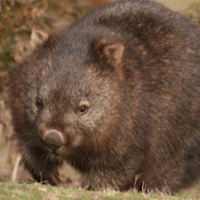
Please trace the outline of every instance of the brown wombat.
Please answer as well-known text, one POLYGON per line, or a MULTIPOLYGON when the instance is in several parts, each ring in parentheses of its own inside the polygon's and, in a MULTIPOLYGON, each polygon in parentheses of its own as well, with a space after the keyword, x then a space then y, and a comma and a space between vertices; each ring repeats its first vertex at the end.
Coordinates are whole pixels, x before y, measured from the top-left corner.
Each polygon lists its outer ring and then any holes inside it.
POLYGON ((13 121, 23 159, 26 167, 37 181, 47 181, 53 185, 60 183, 57 170, 65 161, 81 172, 83 176, 82 187, 94 190, 109 188, 124 191, 134 187, 143 191, 155 190, 172 193, 197 181, 200 175, 200 36, 200 32, 196 26, 183 16, 157 3, 145 0, 132 0, 111 3, 91 12, 69 28, 60 31, 49 36, 15 71, 11 88, 11 97, 13 121))

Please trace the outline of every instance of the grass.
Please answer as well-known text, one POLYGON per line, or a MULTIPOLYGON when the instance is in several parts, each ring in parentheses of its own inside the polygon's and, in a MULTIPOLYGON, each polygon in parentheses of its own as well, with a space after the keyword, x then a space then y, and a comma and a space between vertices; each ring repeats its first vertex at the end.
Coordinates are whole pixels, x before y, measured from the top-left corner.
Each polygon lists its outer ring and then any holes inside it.
POLYGON ((18 184, 10 182, 0 182, 0 199, 3 200, 81 200, 134 200, 173 200, 199 200, 200 198, 199 190, 199 186, 188 191, 183 192, 174 196, 169 196, 162 194, 147 194, 139 193, 135 191, 131 191, 124 193, 114 191, 110 190, 93 192, 95 191, 88 191, 77 189, 61 187, 53 187, 48 185, 32 184, 28 184, 24 183, 22 184, 18 184))

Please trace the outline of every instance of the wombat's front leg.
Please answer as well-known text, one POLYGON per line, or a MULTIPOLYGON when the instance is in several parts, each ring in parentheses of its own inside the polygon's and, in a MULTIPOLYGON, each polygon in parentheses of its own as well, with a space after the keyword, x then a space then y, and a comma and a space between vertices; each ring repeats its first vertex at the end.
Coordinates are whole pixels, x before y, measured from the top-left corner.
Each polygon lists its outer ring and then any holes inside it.
POLYGON ((43 183, 48 183, 52 185, 57 185, 61 183, 60 179, 59 178, 58 168, 62 165, 62 160, 61 158, 54 155, 52 155, 47 152, 41 147, 40 147, 36 146, 38 147, 27 148, 23 149, 22 153, 22 157, 26 168, 31 174, 36 181, 43 183))

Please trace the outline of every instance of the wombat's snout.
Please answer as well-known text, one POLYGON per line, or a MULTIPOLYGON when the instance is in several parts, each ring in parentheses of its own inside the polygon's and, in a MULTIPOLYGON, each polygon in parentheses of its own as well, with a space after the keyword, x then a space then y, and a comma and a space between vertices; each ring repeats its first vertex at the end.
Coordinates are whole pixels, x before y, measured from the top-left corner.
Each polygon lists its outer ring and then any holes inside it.
POLYGON ((51 130, 47 132, 44 137, 44 140, 49 147, 53 150, 57 150, 59 148, 63 145, 64 145, 64 139, 61 132, 55 130, 51 130))

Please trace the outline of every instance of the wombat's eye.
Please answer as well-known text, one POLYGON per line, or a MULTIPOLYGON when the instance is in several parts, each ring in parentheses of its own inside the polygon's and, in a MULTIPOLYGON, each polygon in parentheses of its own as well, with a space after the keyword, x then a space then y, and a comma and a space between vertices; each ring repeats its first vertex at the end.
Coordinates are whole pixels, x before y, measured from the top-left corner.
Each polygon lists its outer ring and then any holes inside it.
POLYGON ((89 108, 87 105, 81 105, 79 108, 78 112, 80 113, 78 114, 86 114, 89 108))
POLYGON ((43 110, 43 103, 41 98, 37 97, 36 100, 35 105, 36 103, 37 108, 41 110, 42 108, 43 110))

